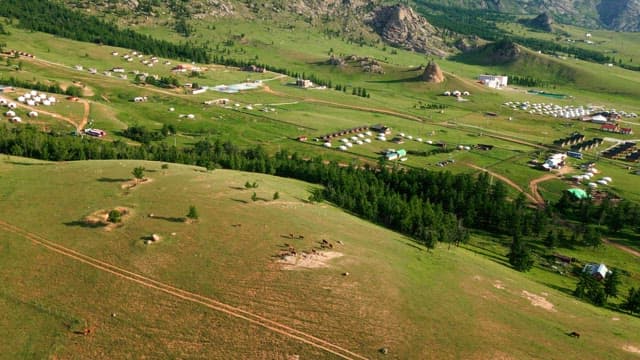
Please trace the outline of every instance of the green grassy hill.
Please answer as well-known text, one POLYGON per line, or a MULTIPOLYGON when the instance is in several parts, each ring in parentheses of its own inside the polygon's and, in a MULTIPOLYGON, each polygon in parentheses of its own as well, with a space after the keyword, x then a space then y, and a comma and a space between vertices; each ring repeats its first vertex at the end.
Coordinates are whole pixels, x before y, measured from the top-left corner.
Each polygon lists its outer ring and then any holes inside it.
POLYGON ((354 353, 343 358, 531 359, 544 358, 581 359, 631 359, 640 346, 636 336, 640 328, 639 319, 588 305, 538 282, 538 271, 525 276, 506 267, 504 257, 486 257, 461 248, 428 251, 402 236, 365 222, 327 204, 306 203, 311 186, 302 182, 256 174, 217 170, 209 173, 194 167, 135 161, 105 161, 49 163, 4 156, 0 164, 0 280, 0 337, 0 358, 125 358, 133 354, 150 358, 233 358, 286 359, 291 355, 314 359, 340 357, 292 337, 293 329, 279 333, 251 321, 258 315, 310 335, 354 353), (284 270, 277 257, 287 243, 301 253, 319 249, 323 238, 334 244, 331 251, 343 255, 333 259, 316 256, 327 267, 284 270), (124 207, 130 211, 119 226, 107 229, 90 225, 83 219, 99 211, 124 207), (133 167, 144 165, 148 181, 126 189, 133 167), (180 220, 194 204, 201 217, 190 225, 180 220), (215 300, 234 307, 229 314, 209 305, 215 300), (153 233, 160 236, 159 242, 145 246, 144 239, 153 233), (246 181, 258 183, 256 189, 244 190, 246 181), (582 333, 579 340, 566 335, 572 330, 582 333), (93 329, 90 335, 75 334, 85 328, 93 329), (290 239, 288 234, 303 235, 305 239, 290 239), (384 346, 390 352, 385 356, 378 351, 384 346), (167 292, 167 283, 177 288, 167 292), (276 191, 280 199, 271 200, 276 191))

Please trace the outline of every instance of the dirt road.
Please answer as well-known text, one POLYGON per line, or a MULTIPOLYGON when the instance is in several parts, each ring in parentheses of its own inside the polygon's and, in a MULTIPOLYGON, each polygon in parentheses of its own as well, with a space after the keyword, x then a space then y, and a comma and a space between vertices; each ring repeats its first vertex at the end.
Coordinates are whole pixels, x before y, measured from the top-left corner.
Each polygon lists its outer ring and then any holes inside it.
POLYGON ((83 117, 80 123, 78 124, 77 129, 78 131, 82 131, 84 129, 88 122, 90 111, 90 105, 88 101, 83 99, 80 99, 84 106, 84 110, 83 117))
POLYGON ((547 174, 539 178, 531 180, 529 184, 529 188, 531 192, 536 199, 539 205, 544 205, 545 203, 544 199, 541 195, 538 190, 538 185, 543 182, 553 179, 558 178, 562 178, 563 175, 569 173, 574 169, 569 166, 565 166, 554 173, 547 174))
POLYGON ((603 242, 606 244, 613 246, 621 250, 633 255, 637 257, 640 257, 640 252, 624 245, 613 242, 605 238, 603 238, 603 242))
POLYGON ((419 122, 423 122, 424 120, 416 116, 411 115, 386 109, 366 107, 345 104, 323 100, 313 98, 296 96, 282 93, 272 90, 269 86, 263 85, 262 89, 266 92, 273 95, 292 98, 303 102, 323 104, 335 107, 354 110, 367 112, 378 113, 397 117, 419 122))
POLYGON ((292 328, 282 323, 271 320, 259 315, 192 292, 187 291, 127 270, 80 253, 50 241, 40 236, 0 220, 0 229, 29 240, 34 244, 99 270, 135 283, 141 286, 163 292, 177 298, 198 304, 246 321, 335 355, 343 359, 367 359, 362 356, 340 346, 301 331, 292 328))
POLYGON ((35 112, 48 115, 56 119, 61 120, 70 124, 77 128, 78 128, 78 126, 77 122, 68 117, 60 115, 59 114, 44 110, 40 107, 37 108, 19 103, 16 104, 20 108, 24 108, 28 110, 29 111, 35 111, 35 112))
POLYGON ((534 203, 539 204, 536 198, 535 198, 528 193, 524 191, 521 187, 514 182, 508 178, 504 176, 491 171, 470 163, 464 163, 464 165, 468 166, 474 169, 489 173, 491 175, 501 180, 511 187, 524 194, 527 199, 534 203))

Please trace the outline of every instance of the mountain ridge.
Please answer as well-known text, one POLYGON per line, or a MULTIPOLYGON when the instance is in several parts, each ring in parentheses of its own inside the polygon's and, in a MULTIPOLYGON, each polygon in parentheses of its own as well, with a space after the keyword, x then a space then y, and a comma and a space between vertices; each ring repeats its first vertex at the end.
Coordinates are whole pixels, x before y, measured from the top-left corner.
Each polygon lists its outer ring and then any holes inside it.
POLYGON ((522 1, 514 0, 481 0, 477 1, 461 0, 416 1, 424 5, 434 4, 466 9, 489 10, 512 14, 536 16, 542 13, 547 13, 560 23, 573 24, 590 28, 602 28, 621 31, 640 31, 640 0, 586 0, 582 1, 570 0, 526 0, 522 1))

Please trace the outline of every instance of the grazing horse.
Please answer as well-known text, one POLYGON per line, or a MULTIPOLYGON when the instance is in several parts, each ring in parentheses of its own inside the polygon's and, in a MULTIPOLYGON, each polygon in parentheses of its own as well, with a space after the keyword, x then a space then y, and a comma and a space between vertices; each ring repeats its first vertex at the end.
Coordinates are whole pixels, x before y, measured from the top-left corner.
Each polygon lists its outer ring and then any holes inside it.
POLYGON ((577 332, 574 331, 568 334, 571 337, 580 338, 580 334, 577 332))

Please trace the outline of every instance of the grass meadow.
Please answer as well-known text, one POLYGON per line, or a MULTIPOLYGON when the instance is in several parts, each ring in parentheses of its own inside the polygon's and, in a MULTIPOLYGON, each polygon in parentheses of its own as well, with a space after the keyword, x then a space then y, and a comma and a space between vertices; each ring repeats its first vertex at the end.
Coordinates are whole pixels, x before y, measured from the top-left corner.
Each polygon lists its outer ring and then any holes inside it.
MULTIPOLYGON (((341 346, 369 358, 384 358, 377 350, 385 346, 393 358, 483 359, 500 357, 527 358, 629 358, 629 349, 640 346, 635 336, 640 328, 637 318, 588 305, 565 294, 575 280, 539 269, 524 275, 508 269, 499 248, 487 255, 476 249, 439 247, 431 253, 404 237, 361 220, 327 204, 306 203, 311 184, 263 175, 222 170, 207 172, 199 168, 171 164, 163 170, 160 163, 133 161, 104 161, 48 163, 4 156, 0 164, 2 206, 0 220, 79 252, 160 281, 256 313, 341 346), (326 262, 327 268, 284 270, 274 257, 287 243, 307 252, 318 246, 321 239, 328 239, 343 256, 326 262), (120 226, 111 230, 83 225, 82 219, 96 211, 122 206, 132 211, 120 226), (143 165, 150 180, 127 191, 120 186, 130 179, 133 167, 143 165), (196 206, 201 218, 191 225, 180 221, 191 204, 196 206), (155 232, 162 240, 145 246, 143 238, 155 232), (244 190, 245 181, 257 182, 258 189, 244 190), (583 335, 579 341, 566 335, 575 330, 583 335), (303 234, 305 239, 288 239, 288 233, 303 234), (270 200, 277 190, 281 198, 270 200), (254 190, 259 200, 250 200, 254 190)), ((117 277, 51 251, 10 232, 0 231, 1 261, 0 309, 8 315, 1 320, 5 340, 0 357, 119 358, 134 353, 151 357, 174 358, 285 358, 293 354, 313 358, 334 358, 330 354, 238 319, 117 277), (87 325, 95 330, 89 337, 73 333, 87 325)), ((637 263, 612 247, 591 256, 637 271, 637 263)), ((474 234, 474 241, 495 244, 493 240, 474 234)), ((577 249, 580 258, 586 253, 577 249)))

